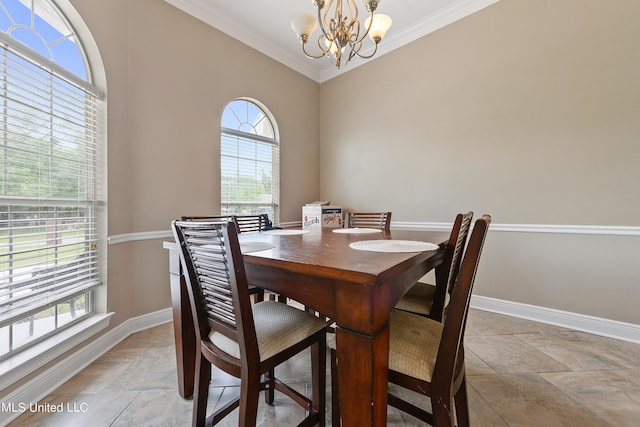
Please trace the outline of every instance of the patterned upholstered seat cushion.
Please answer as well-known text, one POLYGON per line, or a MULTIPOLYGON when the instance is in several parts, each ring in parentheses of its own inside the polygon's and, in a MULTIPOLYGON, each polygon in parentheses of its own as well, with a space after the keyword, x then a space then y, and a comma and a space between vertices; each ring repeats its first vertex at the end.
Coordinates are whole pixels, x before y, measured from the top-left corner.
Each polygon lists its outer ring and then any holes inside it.
MULTIPOLYGON (((401 299, 394 308, 424 315, 430 315, 436 289, 435 285, 422 282, 417 282, 401 299)), ((448 304, 451 296, 447 293, 445 295, 445 308, 448 304)))
POLYGON ((430 314, 431 309, 435 293, 436 287, 433 285, 421 282, 417 282, 401 299, 396 305, 395 308, 402 310, 426 315, 430 314))
MULTIPOLYGON (((444 324, 424 317, 399 310, 393 310, 391 314, 390 329, 390 340, 389 369, 426 381, 431 381, 444 324)), ((328 347, 335 350, 336 346, 335 338, 331 335, 328 339, 328 347)))
POLYGON ((399 310, 393 310, 391 314, 390 333, 389 369, 429 382, 431 381, 444 324, 424 317, 399 310))
MULTIPOLYGON (((266 360, 284 350, 325 328, 326 324, 323 320, 310 314, 279 302, 271 301, 264 301, 251 305, 261 361, 266 360)), ((240 358, 240 351, 238 343, 218 332, 212 332, 209 337, 213 344, 233 357, 240 358)))

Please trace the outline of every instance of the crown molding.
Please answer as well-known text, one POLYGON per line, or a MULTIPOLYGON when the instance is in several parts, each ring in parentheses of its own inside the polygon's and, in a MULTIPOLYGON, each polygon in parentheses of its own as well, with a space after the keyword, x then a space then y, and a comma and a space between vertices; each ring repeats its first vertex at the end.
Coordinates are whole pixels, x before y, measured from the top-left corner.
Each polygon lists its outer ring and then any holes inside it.
MULTIPOLYGON (((360 59, 354 62, 349 62, 344 71, 339 71, 332 65, 321 68, 319 83, 327 81, 345 72, 375 60, 403 46, 457 21, 495 3, 501 0, 459 0, 410 26, 397 33, 385 38, 375 56, 369 59, 360 59)), ((367 54, 371 51, 367 51, 362 54, 367 54)))
POLYGON ((428 34, 476 12, 501 0, 458 0, 413 25, 385 38, 378 53, 372 59, 360 59, 352 62, 338 70, 329 60, 321 69, 317 68, 317 63, 307 58, 300 52, 293 54, 268 41, 249 28, 243 27, 236 22, 219 13, 215 13, 215 7, 206 2, 195 0, 164 0, 168 3, 279 62, 317 82, 322 83, 356 68, 362 65, 428 34))

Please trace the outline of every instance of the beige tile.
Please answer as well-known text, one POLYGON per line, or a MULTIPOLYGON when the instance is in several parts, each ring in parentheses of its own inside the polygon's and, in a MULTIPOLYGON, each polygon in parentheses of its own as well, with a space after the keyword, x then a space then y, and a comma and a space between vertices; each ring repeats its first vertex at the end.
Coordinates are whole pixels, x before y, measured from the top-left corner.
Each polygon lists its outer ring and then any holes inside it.
POLYGON ((54 412, 46 408, 32 412, 27 412, 9 425, 12 426, 22 425, 32 427, 83 427, 90 426, 95 427, 110 426, 139 393, 133 392, 122 392, 116 393, 82 394, 60 395, 54 394, 49 396, 41 402, 57 407, 61 404, 63 410, 59 412, 54 412))
POLYGON ((177 390, 177 375, 175 354, 168 348, 157 348, 147 350, 144 357, 135 359, 130 365, 108 384, 105 390, 111 391, 124 390, 134 391, 153 390, 177 390))
POLYGON ((503 427, 508 426, 500 416, 482 397, 472 386, 474 379, 469 377, 467 380, 468 384, 467 389, 469 405, 470 424, 475 427, 503 427))
POLYGON ((481 375, 493 375, 497 372, 486 363, 477 355, 467 347, 465 350, 465 357, 466 373, 468 376, 481 375))
POLYGON ((612 425, 619 426, 637 426, 640 419, 640 387, 638 371, 597 371, 595 372, 575 372, 542 374, 544 378, 590 409, 612 425))
POLYGON ((465 345, 483 361, 494 370, 499 373, 542 372, 567 371, 567 367, 545 354, 539 351, 514 335, 496 335, 494 336, 474 336, 465 338, 465 345))
MULTIPOLYGON (((260 394, 256 426, 271 426, 278 427, 290 426, 299 424, 305 416, 304 409, 287 397, 276 391, 273 405, 266 404, 264 400, 264 393, 260 394)), ((239 394, 239 387, 225 387, 221 396, 216 403, 217 408, 236 398, 239 394)), ((236 409, 221 421, 217 426, 224 427, 237 426, 239 409, 236 409)), ((302 388, 297 388, 299 392, 304 392, 304 387, 302 388)), ((210 408, 208 414, 213 412, 215 408, 210 408)))
POLYGON ((568 329, 552 325, 549 325, 518 318, 485 311, 472 309, 469 312, 465 334, 466 337, 480 335, 484 336, 489 335, 499 335, 548 332, 546 333, 565 331, 568 329))
POLYGON ((116 346, 114 349, 143 349, 165 347, 174 345, 173 327, 173 323, 166 323, 131 335, 116 346))
POLYGON ((608 425, 605 421, 589 410, 588 405, 583 405, 554 386, 537 374, 505 374, 507 375, 481 376, 473 377, 471 386, 496 412, 508 425, 519 426, 572 427, 576 426, 587 427, 600 427, 608 425))
POLYGON ((568 331, 551 334, 527 334, 520 337, 523 341, 564 364, 573 370, 615 370, 640 368, 640 344, 634 344, 581 332, 568 331))
POLYGON ((98 393, 107 389, 109 385, 125 371, 129 364, 123 363, 95 363, 73 377, 57 389, 56 392, 62 394, 98 393))
POLYGON ((172 390, 152 390, 140 392, 132 402, 127 407, 112 425, 114 427, 154 427, 158 426, 169 427, 178 427, 191 425, 192 407, 192 401, 183 399, 177 393, 172 390))

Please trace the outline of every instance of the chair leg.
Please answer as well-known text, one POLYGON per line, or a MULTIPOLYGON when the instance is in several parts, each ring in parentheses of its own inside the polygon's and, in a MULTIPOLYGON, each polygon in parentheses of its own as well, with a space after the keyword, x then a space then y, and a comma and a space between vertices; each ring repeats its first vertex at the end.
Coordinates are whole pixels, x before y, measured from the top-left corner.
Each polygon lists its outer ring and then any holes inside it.
POLYGON ((337 355, 335 350, 331 349, 331 390, 332 398, 332 426, 340 426, 340 417, 339 394, 339 385, 337 380, 338 376, 337 371, 337 355))
POLYGON ((257 290, 256 288, 254 295, 253 294, 254 303, 256 303, 264 301, 264 297, 265 293, 264 289, 258 288, 257 290))
POLYGON ((432 406, 434 426, 446 426, 455 427, 455 424, 453 414, 453 399, 449 397, 444 399, 432 396, 431 400, 432 406))
POLYGON ((201 353, 196 357, 195 378, 193 401, 193 414, 192 425, 196 427, 205 427, 206 411, 211 374, 211 364, 201 353))
POLYGON ((455 409, 457 424, 458 427, 468 427, 470 423, 468 401, 466 385, 466 374, 462 379, 461 385, 454 398, 455 402, 455 409))
POLYGON ((326 340, 323 340, 311 346, 312 370, 312 403, 313 411, 319 415, 318 427, 324 427, 326 422, 325 418, 326 402, 326 340))
POLYGON ((273 368, 263 375, 265 375, 265 403, 270 404, 268 405, 273 405, 275 394, 275 369, 273 368))
POLYGON ((258 402, 260 390, 260 374, 250 373, 246 377, 241 378, 241 387, 239 409, 239 426, 255 426, 257 419, 258 402))

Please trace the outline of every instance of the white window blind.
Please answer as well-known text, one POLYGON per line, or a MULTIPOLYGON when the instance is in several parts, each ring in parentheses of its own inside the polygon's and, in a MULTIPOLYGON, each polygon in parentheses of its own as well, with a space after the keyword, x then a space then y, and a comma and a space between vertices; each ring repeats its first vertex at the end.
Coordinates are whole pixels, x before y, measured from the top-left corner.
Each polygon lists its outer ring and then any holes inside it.
POLYGON ((262 109, 248 100, 236 100, 228 105, 223 115, 221 138, 221 214, 250 214, 267 213, 272 220, 278 221, 279 187, 279 145, 273 124, 262 109))
POLYGON ((101 210, 103 150, 100 146, 100 101, 97 90, 89 90, 5 44, 0 47, 0 327, 82 294, 100 284, 98 227, 101 210))

